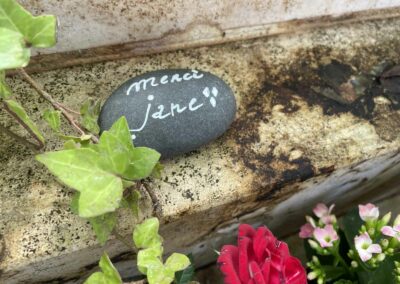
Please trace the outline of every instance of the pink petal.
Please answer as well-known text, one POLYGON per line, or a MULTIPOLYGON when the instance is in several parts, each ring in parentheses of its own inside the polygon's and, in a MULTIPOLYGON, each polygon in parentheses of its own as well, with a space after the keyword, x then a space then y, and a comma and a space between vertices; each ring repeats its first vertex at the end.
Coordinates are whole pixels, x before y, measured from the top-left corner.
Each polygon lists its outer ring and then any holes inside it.
POLYGON ((358 252, 360 257, 363 262, 365 262, 372 258, 372 254, 368 252, 365 250, 361 250, 359 251, 358 252))
POLYGON ((379 216, 379 208, 374 205, 370 203, 369 203, 365 205, 359 205, 359 212, 360 218, 364 221, 372 220, 376 220, 379 216))
POLYGON ((239 255, 239 277, 242 282, 243 283, 247 283, 250 279, 250 275, 248 269, 249 258, 248 257, 248 253, 251 242, 250 238, 245 237, 241 237, 238 243, 239 255))
MULTIPOLYGON (((266 284, 264 280, 264 278, 261 270, 257 263, 254 261, 252 261, 249 265, 250 275, 252 279, 253 279, 255 284, 266 284)), ((246 283, 245 281, 244 283, 246 283)))
POLYGON ((397 225, 396 225, 393 227, 395 231, 396 231, 400 233, 400 224, 399 224, 397 225))
POLYGON ((227 284, 241 284, 241 282, 239 278, 237 273, 238 269, 237 265, 238 261, 238 249, 236 246, 230 245, 226 245, 222 247, 220 255, 218 258, 218 263, 220 267, 221 272, 224 274, 224 283, 227 284))
POLYGON ((332 214, 331 213, 333 210, 335 206, 335 204, 331 204, 330 208, 329 206, 328 214, 332 214))
POLYGON ((367 250, 367 252, 372 253, 381 253, 382 251, 381 247, 379 246, 381 245, 376 244, 372 244, 372 246, 371 244, 367 250))
POLYGON ((372 243, 372 241, 368 233, 364 233, 359 236, 356 236, 355 239, 355 244, 356 248, 362 248, 362 245, 365 244, 371 245, 372 243))
POLYGON ((394 237, 396 234, 395 230, 392 227, 388 226, 383 226, 381 230, 382 234, 387 236, 394 237))
POLYGON ((314 230, 313 226, 309 223, 305 223, 300 229, 299 237, 302 238, 311 238, 313 234, 314 230))
POLYGON ((329 210, 327 206, 325 204, 321 203, 317 204, 316 206, 313 210, 314 214, 318 217, 320 218, 325 215, 328 214, 329 210))

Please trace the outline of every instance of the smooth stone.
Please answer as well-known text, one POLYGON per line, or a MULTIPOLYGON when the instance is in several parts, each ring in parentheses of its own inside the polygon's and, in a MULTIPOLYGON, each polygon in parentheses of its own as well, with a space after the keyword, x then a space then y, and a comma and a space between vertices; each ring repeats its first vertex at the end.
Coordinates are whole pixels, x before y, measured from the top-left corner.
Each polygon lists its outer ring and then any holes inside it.
POLYGON ((213 74, 201 71, 184 69, 167 69, 146 73, 131 79, 124 83, 107 99, 102 108, 99 118, 100 131, 108 130, 116 120, 123 116, 127 119, 131 132, 134 145, 150 147, 159 151, 164 159, 192 151, 210 142, 223 134, 234 120, 236 112, 236 102, 231 88, 222 80, 213 74))

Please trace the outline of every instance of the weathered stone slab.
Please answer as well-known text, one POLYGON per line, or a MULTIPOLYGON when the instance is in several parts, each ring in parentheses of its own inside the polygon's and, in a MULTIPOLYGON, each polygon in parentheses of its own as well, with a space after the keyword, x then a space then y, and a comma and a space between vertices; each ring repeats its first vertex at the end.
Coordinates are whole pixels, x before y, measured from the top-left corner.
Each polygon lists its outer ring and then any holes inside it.
MULTIPOLYGON (((381 195, 396 187, 378 187, 399 174, 400 123, 399 112, 394 106, 392 99, 381 93, 369 96, 366 111, 362 112, 350 103, 344 104, 315 92, 311 87, 323 86, 317 71, 334 59, 357 71, 366 72, 383 58, 398 61, 400 46, 400 19, 395 19, 316 30, 309 33, 243 42, 220 46, 78 67, 39 74, 34 77, 45 86, 46 90, 68 106, 76 108, 88 97, 98 97, 104 99, 126 79, 151 70, 176 67, 205 70, 217 75, 232 87, 238 104, 238 116, 231 129, 216 141, 189 154, 166 162, 162 179, 148 183, 153 198, 146 196, 147 207, 143 207, 143 215, 157 214, 164 224, 161 232, 166 240, 166 250, 193 250, 199 264, 205 264, 212 260, 213 248, 217 249, 227 235, 231 235, 238 221, 265 223, 277 232, 287 233, 303 222, 302 212, 320 200, 344 205, 364 196, 381 195), (153 213, 150 204, 156 209, 153 213)), ((12 283, 49 281, 56 279, 60 282, 78 282, 78 278, 95 267, 103 250, 96 242, 88 225, 70 212, 69 205, 71 194, 34 161, 32 153, 1 134, 0 159, 0 227, 4 249, 2 254, 0 282, 12 283)), ((125 277, 134 274, 132 267, 133 254, 114 238, 105 247, 125 277)), ((31 109, 34 119, 41 117, 38 110, 49 107, 39 98, 31 95, 32 90, 17 78, 10 78, 10 82, 24 105, 31 109)), ((129 236, 133 223, 123 211, 118 229, 122 235, 129 236)), ((59 145, 57 141, 49 140, 49 150, 59 145)), ((38 126, 50 136, 44 124, 38 126)), ((4 113, 0 112, 0 119, 7 122, 4 113)))

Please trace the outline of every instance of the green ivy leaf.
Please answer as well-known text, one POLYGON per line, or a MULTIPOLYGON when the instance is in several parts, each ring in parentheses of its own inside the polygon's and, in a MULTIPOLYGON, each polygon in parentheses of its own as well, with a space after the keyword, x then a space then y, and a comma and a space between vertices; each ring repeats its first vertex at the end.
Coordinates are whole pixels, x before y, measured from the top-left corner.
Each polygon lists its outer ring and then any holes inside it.
POLYGON ((190 264, 191 263, 189 259, 186 255, 178 253, 174 253, 170 256, 169 256, 167 260, 166 259, 165 267, 170 270, 174 272, 180 271, 188 267, 190 264))
POLYGON ((149 284, 169 284, 173 282, 174 278, 174 272, 162 266, 163 267, 157 267, 148 269, 147 276, 147 277, 149 284))
POLYGON ((45 140, 35 123, 32 121, 22 106, 17 102, 11 99, 9 99, 4 101, 11 112, 13 112, 20 120, 24 122, 40 141, 44 144, 45 140))
POLYGON ((46 120, 49 125, 54 131, 58 132, 60 131, 61 121, 61 111, 47 110, 43 113, 43 118, 46 120))
POLYGON ((160 179, 162 174, 163 169, 164 171, 164 166, 159 162, 157 162, 151 174, 152 177, 158 179, 160 179))
MULTIPOLYGON (((3 70, 0 70, 0 98, 7 99, 11 96, 12 93, 5 80, 5 71, 3 70)), ((0 62, 3 62, 1 58, 0 59, 0 62)), ((1 50, 0 52, 0 57, 1 57, 1 50)), ((1 42, 0 40, 0 44, 1 46, 1 42)), ((0 68, 1 69, 1 66, 0 68)))
POLYGON ((88 130, 92 133, 97 134, 100 132, 100 129, 97 122, 101 107, 101 103, 100 100, 96 101, 92 100, 87 100, 81 107, 80 111, 82 119, 81 120, 82 125, 88 130))
POLYGON ((139 212, 140 210, 139 203, 141 196, 140 192, 137 190, 133 190, 129 192, 129 195, 123 198, 122 204, 124 208, 130 208, 133 214, 137 219, 139 216, 139 212))
POLYGON ((26 42, 27 42, 33 46, 41 48, 54 46, 56 42, 56 31, 57 21, 55 16, 49 15, 44 15, 36 17, 33 16, 14 0, 0 0, 0 27, 8 29, 21 34, 26 42))
POLYGON ((176 272, 175 275, 175 283, 178 284, 187 284, 191 282, 194 276, 195 270, 193 256, 192 254, 189 254, 188 257, 190 261, 190 265, 188 267, 181 271, 176 272))
POLYGON ((161 258, 163 250, 161 245, 158 245, 153 247, 145 249, 139 251, 137 257, 137 263, 139 271, 144 274, 148 274, 149 269, 150 270, 162 270, 164 269, 164 265, 162 263, 161 258))
POLYGON ((123 175, 126 179, 138 180, 143 179, 151 175, 160 158, 160 154, 156 151, 152 149, 144 147, 138 147, 131 150, 130 156, 130 163, 127 168, 123 175))
POLYGON ((96 149, 103 158, 104 166, 108 170, 116 174, 122 175, 125 171, 129 163, 129 149, 125 147, 125 146, 120 139, 109 132, 105 131, 101 136, 97 145, 96 149))
POLYGON ((111 212, 103 215, 88 219, 92 226, 98 240, 100 244, 104 245, 106 241, 107 241, 117 222, 117 218, 115 212, 111 212))
POLYGON ((95 217, 106 213, 115 211, 119 206, 122 196, 123 189, 122 182, 120 178, 106 171, 100 167, 101 162, 98 153, 91 149, 87 148, 79 148, 79 149, 56 151, 58 152, 49 152, 35 156, 37 160, 47 166, 50 171, 59 178, 62 182, 80 192, 78 203, 79 215, 86 218, 95 217))
POLYGON ((114 267, 107 254, 105 253, 104 253, 100 260, 99 265, 102 271, 103 272, 97 272, 91 275, 84 283, 87 284, 122 284, 122 280, 118 272, 115 267, 114 267))
POLYGON ((142 223, 136 226, 133 233, 133 239, 135 244, 137 248, 149 248, 154 247, 161 246, 162 240, 161 236, 158 234, 159 226, 159 220, 156 218, 150 218, 148 219, 147 219, 142 223))
POLYGON ((129 151, 134 148, 133 147, 132 140, 128 124, 126 118, 123 116, 117 120, 108 131, 115 136, 119 138, 129 151))
MULTIPOLYGON (((9 29, 1 27, 1 11, 0 13, 0 69, 11 69, 21 67, 25 67, 29 63, 30 55, 30 50, 26 48, 23 35, 19 33, 9 29)), ((0 96, 2 95, 1 88, 2 88, 0 85, 0 96)), ((0 8, 2 3, 0 2, 0 8)))

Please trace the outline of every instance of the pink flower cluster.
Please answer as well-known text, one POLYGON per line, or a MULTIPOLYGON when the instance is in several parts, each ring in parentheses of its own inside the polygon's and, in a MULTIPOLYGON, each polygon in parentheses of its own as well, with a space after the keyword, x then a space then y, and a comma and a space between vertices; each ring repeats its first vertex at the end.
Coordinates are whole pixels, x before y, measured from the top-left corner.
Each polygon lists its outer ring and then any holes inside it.
POLYGON ((337 221, 336 217, 331 213, 334 207, 333 203, 329 208, 324 204, 319 202, 313 210, 314 214, 320 219, 316 222, 312 217, 308 216, 306 217, 307 223, 302 226, 299 234, 300 238, 313 238, 318 241, 319 245, 323 248, 332 247, 335 241, 339 238, 335 229, 334 225, 337 221))

